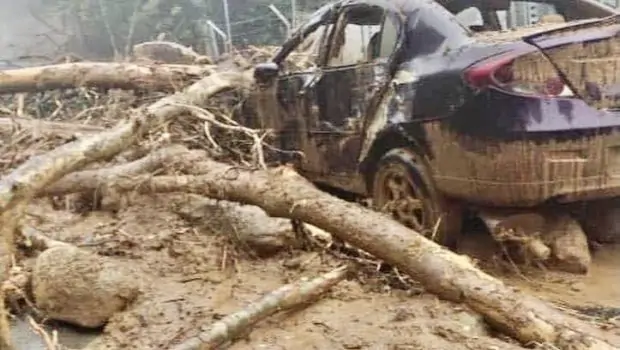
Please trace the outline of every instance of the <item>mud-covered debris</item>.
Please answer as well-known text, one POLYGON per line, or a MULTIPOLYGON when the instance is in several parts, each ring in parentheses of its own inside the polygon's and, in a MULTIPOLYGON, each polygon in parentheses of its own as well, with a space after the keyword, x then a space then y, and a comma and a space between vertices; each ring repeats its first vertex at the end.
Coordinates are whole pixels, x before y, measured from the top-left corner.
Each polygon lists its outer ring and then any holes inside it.
POLYGON ((176 213, 186 220, 200 224, 200 229, 206 233, 215 233, 227 235, 252 249, 259 255, 265 257, 276 253, 287 247, 294 245, 296 241, 290 220, 286 219, 270 217, 259 207, 248 205, 242 205, 225 201, 217 201, 203 197, 195 196, 190 196, 187 201, 178 204, 175 209, 176 213))
POLYGON ((136 298, 140 290, 140 281, 139 274, 134 270, 116 261, 101 257, 75 247, 68 246, 48 249, 37 258, 32 277, 34 298, 38 308, 50 318, 89 328, 96 328, 105 324, 114 314, 123 310, 136 298))

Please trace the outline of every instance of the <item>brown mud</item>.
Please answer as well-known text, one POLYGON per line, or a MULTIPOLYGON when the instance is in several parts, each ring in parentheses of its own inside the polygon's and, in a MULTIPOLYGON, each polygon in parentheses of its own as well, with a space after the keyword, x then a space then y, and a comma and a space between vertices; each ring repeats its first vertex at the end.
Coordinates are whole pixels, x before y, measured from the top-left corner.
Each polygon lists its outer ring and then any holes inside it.
MULTIPOLYGON (((234 232, 222 232, 215 217, 211 229, 198 228, 179 217, 172 209, 185 195, 132 196, 128 206, 116 213, 97 211, 86 214, 54 209, 48 200, 40 200, 30 206, 27 221, 49 237, 74 244, 93 252, 126 262, 140 270, 150 282, 144 292, 127 311, 114 316, 103 331, 103 337, 96 341, 101 349, 165 349, 195 334, 199 328, 241 308, 266 293, 303 276, 313 277, 342 264, 342 260, 327 253, 295 250, 284 251, 270 258, 258 258, 248 250, 235 243, 234 232)), ((480 317, 459 305, 444 302, 414 286, 408 289, 399 289, 386 283, 379 274, 360 274, 360 278, 342 282, 320 300, 305 308, 277 315, 261 323, 244 337, 232 345, 232 349, 519 349, 510 339, 494 337, 480 317)), ((463 250, 486 259, 481 265, 506 281, 534 294, 558 303, 562 307, 591 306, 620 307, 620 287, 615 282, 620 278, 620 248, 606 248, 596 253, 590 274, 584 277, 539 270, 510 271, 493 265, 483 236, 469 238, 463 250)))

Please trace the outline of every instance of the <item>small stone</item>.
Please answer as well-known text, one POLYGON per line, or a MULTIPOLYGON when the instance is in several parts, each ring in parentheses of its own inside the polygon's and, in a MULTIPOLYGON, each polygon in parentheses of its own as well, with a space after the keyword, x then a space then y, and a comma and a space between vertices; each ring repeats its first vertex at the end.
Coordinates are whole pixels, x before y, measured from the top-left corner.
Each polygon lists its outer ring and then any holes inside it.
POLYGON ((296 257, 285 261, 283 262, 283 266, 289 269, 297 269, 301 267, 301 264, 302 262, 300 257, 296 257))
POLYGON ((209 282, 218 284, 221 283, 227 279, 227 277, 223 272, 219 271, 209 271, 211 272, 207 272, 204 276, 204 280, 208 281, 209 282))
POLYGON ((574 283, 570 286, 571 290, 578 292, 580 292, 584 290, 585 288, 585 284, 581 282, 576 282, 578 283, 574 283))
POLYGON ((467 334, 474 336, 483 336, 487 334, 488 328, 485 322, 483 317, 477 314, 472 313, 470 312, 464 311, 455 314, 452 318, 456 321, 462 326, 462 331, 467 334))
POLYGON ((410 318, 411 316, 411 312, 410 314, 409 310, 402 308, 398 308, 395 312, 395 313, 391 320, 393 322, 401 322, 406 320, 410 318))

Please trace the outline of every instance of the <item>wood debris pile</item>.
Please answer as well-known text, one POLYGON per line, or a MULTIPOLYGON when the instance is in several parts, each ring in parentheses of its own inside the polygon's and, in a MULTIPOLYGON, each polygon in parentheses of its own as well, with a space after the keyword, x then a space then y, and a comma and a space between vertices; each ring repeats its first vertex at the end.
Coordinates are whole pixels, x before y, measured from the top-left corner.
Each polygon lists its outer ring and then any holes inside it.
MULTIPOLYGON (((484 317, 492 327, 523 345, 544 344, 559 349, 591 350, 620 349, 618 339, 537 299, 509 287, 497 279, 479 270, 470 259, 447 250, 383 215, 354 203, 347 202, 320 191, 289 167, 268 167, 263 156, 269 130, 252 130, 238 122, 238 102, 253 88, 251 65, 273 55, 274 48, 256 48, 212 64, 179 65, 175 63, 96 63, 82 62, 7 71, 0 77, 2 148, 3 175, 0 181, 0 209, 2 224, 4 286, 7 300, 25 300, 45 316, 46 312, 61 320, 79 322, 67 310, 50 310, 50 306, 42 302, 48 292, 69 293, 68 283, 56 283, 52 277, 34 279, 35 301, 29 299, 28 283, 23 283, 23 273, 9 275, 9 269, 44 250, 39 258, 50 260, 54 254, 68 256, 66 266, 80 260, 72 274, 83 271, 82 290, 73 292, 85 302, 102 302, 89 299, 111 285, 125 285, 105 273, 115 269, 109 259, 81 253, 87 243, 64 242, 47 236, 27 223, 28 207, 40 198, 51 197, 55 199, 77 195, 93 203, 87 210, 96 211, 102 209, 101 198, 116 193, 185 193, 261 207, 270 217, 288 218, 306 226, 306 237, 293 237, 292 241, 306 241, 302 249, 326 249, 323 243, 334 238, 369 253, 357 261, 383 261, 397 269, 404 283, 414 280, 428 292, 450 301, 464 305, 484 317)), ((280 288, 203 329, 197 326, 159 348, 182 349, 215 348, 236 340, 254 325, 277 312, 304 306, 353 274, 356 268, 343 260, 342 265, 314 279, 303 279, 280 288)), ((135 281, 125 292, 103 294, 115 314, 110 324, 123 318, 123 312, 140 298, 140 291, 154 284, 135 281)), ((57 276, 62 273, 39 260, 33 267, 35 273, 57 276)), ((11 348, 6 323, 0 335, 4 348, 11 348)), ((89 349, 104 348, 103 341, 91 345, 89 349)), ((102 319, 98 318, 85 325, 100 325, 102 319)), ((173 255, 171 237, 165 245, 173 255)), ((136 238, 125 234, 127 245, 136 238)), ((130 342, 123 345, 135 348, 130 342)))

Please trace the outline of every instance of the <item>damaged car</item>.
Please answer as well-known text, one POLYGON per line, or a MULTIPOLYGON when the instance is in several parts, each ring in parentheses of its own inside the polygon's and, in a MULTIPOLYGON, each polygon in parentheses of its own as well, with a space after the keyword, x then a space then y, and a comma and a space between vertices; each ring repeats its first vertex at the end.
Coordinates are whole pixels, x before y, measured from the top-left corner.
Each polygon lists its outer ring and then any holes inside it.
POLYGON ((569 210, 572 204, 620 197, 620 16, 612 9, 591 0, 561 1, 537 1, 554 6, 556 19, 525 30, 506 30, 499 16, 510 7, 512 1, 494 0, 343 0, 323 6, 285 42, 270 62, 255 66, 256 89, 249 101, 254 117, 247 123, 274 131, 273 145, 281 162, 293 163, 300 173, 319 185, 371 198, 375 207, 393 215, 395 219, 451 248, 457 243, 465 212, 481 213, 499 208, 507 212, 569 210), (465 24, 456 15, 471 7, 481 14, 482 23, 465 24))

